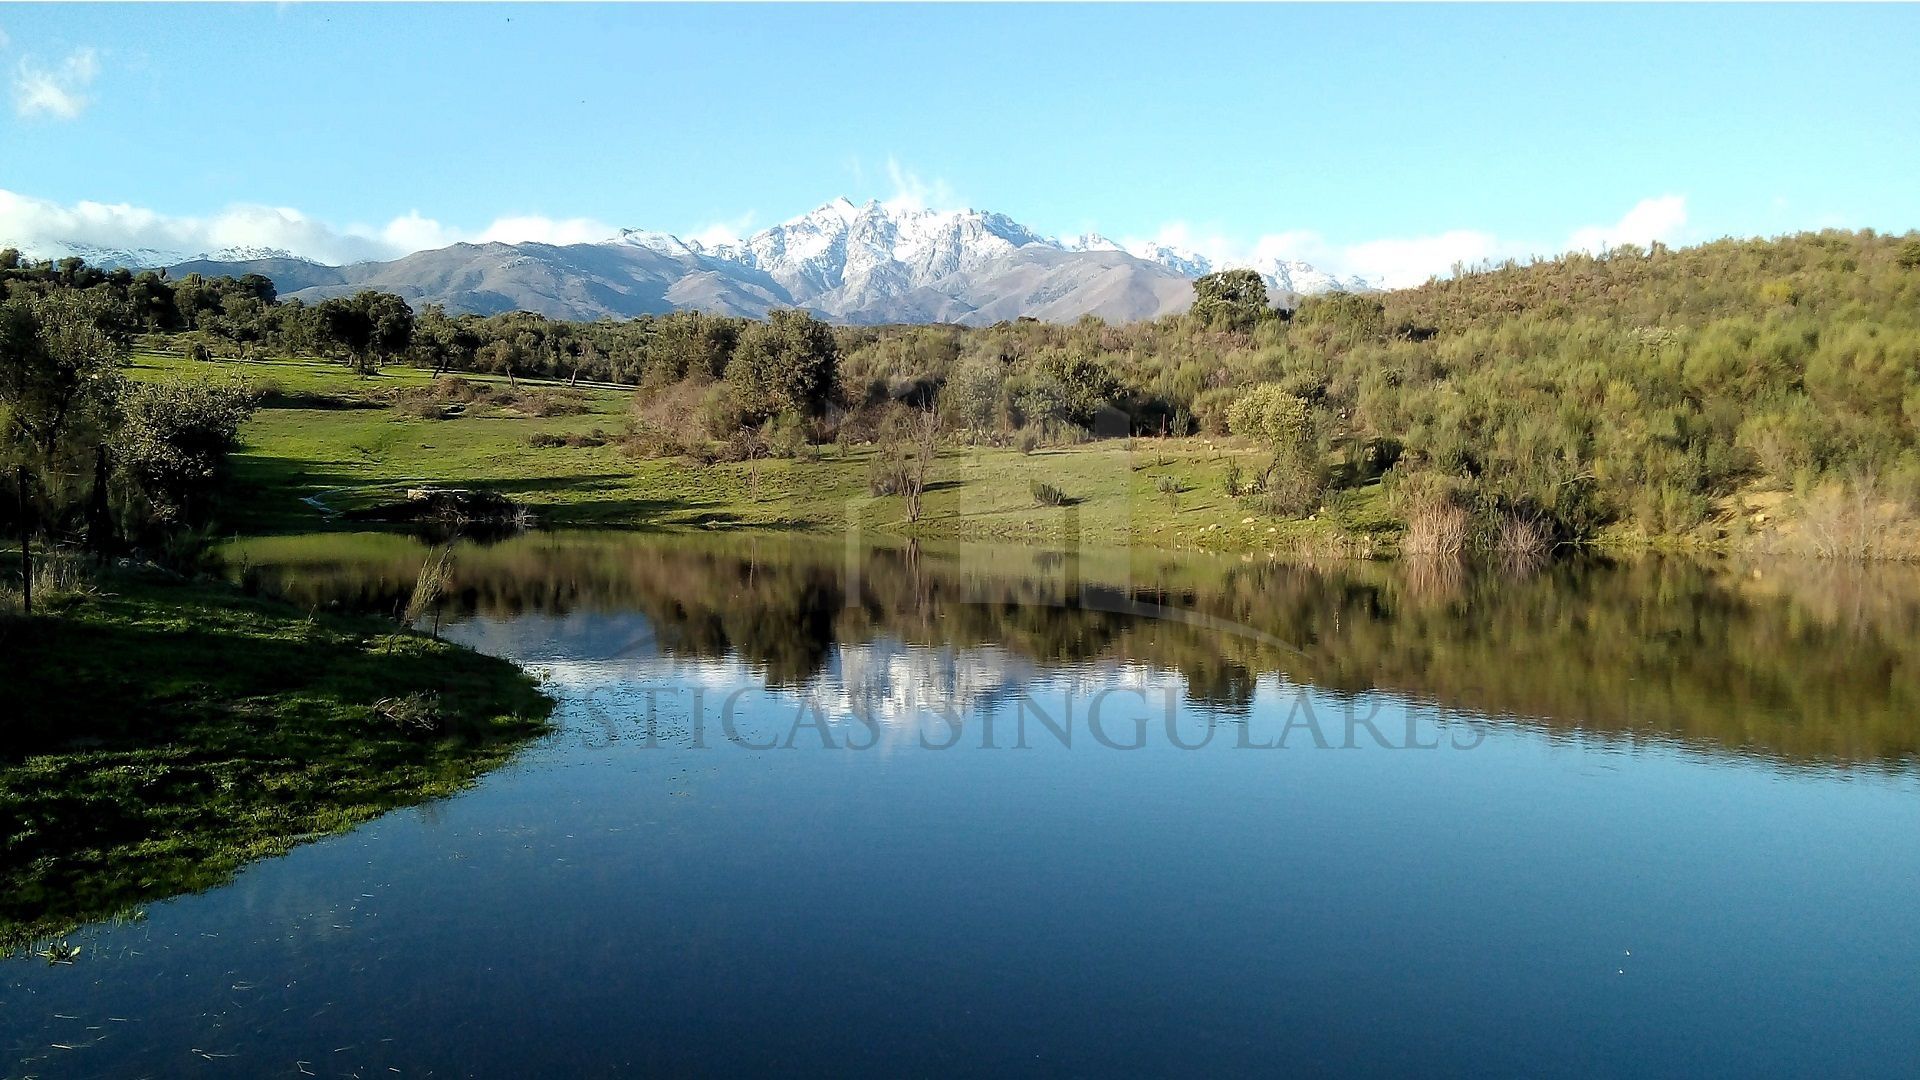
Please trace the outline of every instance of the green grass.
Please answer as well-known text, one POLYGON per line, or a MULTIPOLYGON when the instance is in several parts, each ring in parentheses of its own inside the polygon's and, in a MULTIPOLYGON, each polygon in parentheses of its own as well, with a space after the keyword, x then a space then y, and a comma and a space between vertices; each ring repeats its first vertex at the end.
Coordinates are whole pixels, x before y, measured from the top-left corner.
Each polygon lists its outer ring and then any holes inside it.
POLYGON ((167 896, 220 885, 249 860, 283 852, 306 839, 342 831, 390 809, 453 793, 502 762, 525 740, 545 730, 550 703, 514 665, 368 619, 315 615, 221 586, 118 573, 84 593, 53 599, 48 614, 0 620, 0 653, 7 657, 8 718, 0 728, 0 818, 9 822, 0 859, 0 954, 167 896), (441 723, 431 732, 403 730, 376 705, 412 694, 436 695, 441 723))
POLYGON ((1339 533, 1337 521, 1282 522, 1225 495, 1226 468, 1236 461, 1249 472, 1264 463, 1258 451, 1204 439, 1109 440, 1036 451, 952 446, 944 449, 932 474, 921 521, 908 525, 900 498, 870 498, 866 484, 873 449, 824 447, 817 459, 702 465, 683 459, 638 459, 616 446, 535 448, 528 441, 535 433, 578 434, 600 429, 616 435, 626 430, 631 391, 607 388, 586 389, 589 413, 543 419, 492 407, 441 420, 411 418, 381 404, 392 390, 427 383, 427 372, 396 367, 366 380, 337 364, 314 361, 196 362, 151 354, 138 357, 133 377, 219 377, 236 374, 282 391, 247 427, 234 464, 236 493, 223 524, 241 533, 300 532, 329 528, 331 518, 307 499, 340 512, 392 501, 407 487, 426 484, 492 489, 534 507, 544 525, 563 526, 841 530, 857 519, 863 529, 938 538, 1058 543, 1077 535, 1082 543, 1239 551, 1321 542, 1339 533), (1065 507, 1037 506, 1031 490, 1036 479, 1060 488, 1071 502, 1065 507), (1161 489, 1162 477, 1173 477, 1181 491, 1171 500, 1161 489))

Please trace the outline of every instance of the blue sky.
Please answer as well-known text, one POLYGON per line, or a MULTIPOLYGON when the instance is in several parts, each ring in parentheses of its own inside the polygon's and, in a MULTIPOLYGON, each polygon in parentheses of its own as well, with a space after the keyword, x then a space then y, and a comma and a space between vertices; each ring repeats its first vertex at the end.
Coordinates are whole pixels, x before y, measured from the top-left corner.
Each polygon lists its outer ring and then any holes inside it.
POLYGON ((0 120, 0 235, 65 229, 155 243, 177 237, 258 240, 333 259, 480 236, 574 240, 627 224, 688 234, 752 231, 842 194, 997 209, 1048 233, 1170 238, 1210 252, 1286 251, 1343 269, 1413 276, 1451 261, 1653 236, 1677 242, 1835 225, 1903 231, 1920 225, 1920 6, 830 6, 136 6, 0 6, 0 68, 8 95, 0 120))

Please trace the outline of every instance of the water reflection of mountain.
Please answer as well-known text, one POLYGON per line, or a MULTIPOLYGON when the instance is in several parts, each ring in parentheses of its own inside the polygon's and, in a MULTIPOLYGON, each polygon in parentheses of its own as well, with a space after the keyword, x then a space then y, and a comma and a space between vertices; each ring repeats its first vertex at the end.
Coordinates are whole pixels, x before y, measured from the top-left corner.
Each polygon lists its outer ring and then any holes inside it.
MULTIPOLYGON (((901 685, 916 679, 963 696, 988 674, 938 667, 961 653, 1039 667, 1096 662, 1133 663, 1180 674, 1191 702, 1242 711, 1263 672, 1332 692, 1388 691, 1475 713, 1516 717, 1556 730, 1679 739, 1705 749, 1760 754, 1783 761, 1895 765, 1920 756, 1920 568, 1789 562, 1735 564, 1681 559, 1595 560, 1510 572, 1363 563, 1309 566, 1135 553, 1048 554, 1019 549, 861 550, 806 539, 550 534, 458 550, 443 621, 536 612, 593 640, 556 639, 556 656, 607 656, 637 643, 666 657, 741 660, 771 687, 807 687, 837 664, 901 685), (1141 613, 1156 606, 1204 617, 1186 623, 1141 613)), ((325 535, 250 542, 239 552, 276 589, 303 603, 392 611, 402 606, 426 550, 406 537, 325 535)))

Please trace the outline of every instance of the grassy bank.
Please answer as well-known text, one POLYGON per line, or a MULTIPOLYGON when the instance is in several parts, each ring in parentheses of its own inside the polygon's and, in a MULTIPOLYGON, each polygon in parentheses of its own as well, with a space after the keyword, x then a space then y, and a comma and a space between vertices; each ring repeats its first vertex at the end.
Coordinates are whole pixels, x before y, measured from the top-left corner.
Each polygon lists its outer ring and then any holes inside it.
POLYGON ((529 678, 510 663, 395 629, 391 622, 315 615, 223 587, 127 573, 109 575, 80 592, 45 599, 50 614, 0 621, 0 655, 7 657, 8 720, 0 729, 0 815, 10 823, 0 855, 0 953, 160 899, 221 884, 247 861, 282 852, 307 839, 342 831, 393 808, 451 794, 506 760, 519 744, 544 730, 549 704, 529 678))
MULTIPOLYGON (((408 487, 427 483, 493 490, 534 507, 544 525, 668 528, 842 529, 855 519, 865 528, 940 538, 1059 543, 1074 535, 1086 543, 1243 551, 1336 542, 1342 533, 1367 536, 1387 528, 1373 489, 1348 494, 1329 520, 1278 521, 1226 494, 1229 468, 1253 471, 1265 464, 1260 452, 1227 442, 1196 438, 1108 440, 1022 452, 1009 448, 946 446, 933 470, 921 520, 908 526, 902 499, 868 495, 873 448, 823 446, 816 457, 708 464, 633 456, 617 444, 627 422, 630 390, 585 387, 577 392, 584 411, 544 417, 514 406, 480 405, 438 418, 424 418, 394 403, 430 381, 427 372, 399 367, 365 380, 337 364, 314 361, 200 362, 146 354, 138 359, 133 377, 243 378, 271 389, 234 458, 235 496, 224 524, 242 533, 299 532, 327 528, 334 511, 351 511, 398 499, 408 487), (1048 483, 1066 495, 1064 506, 1037 505, 1033 484, 1048 483), (594 446, 596 430, 610 438, 594 446)), ((505 379, 465 375, 476 385, 505 388, 505 379)), ((558 389, 557 385, 521 380, 521 388, 558 389)))

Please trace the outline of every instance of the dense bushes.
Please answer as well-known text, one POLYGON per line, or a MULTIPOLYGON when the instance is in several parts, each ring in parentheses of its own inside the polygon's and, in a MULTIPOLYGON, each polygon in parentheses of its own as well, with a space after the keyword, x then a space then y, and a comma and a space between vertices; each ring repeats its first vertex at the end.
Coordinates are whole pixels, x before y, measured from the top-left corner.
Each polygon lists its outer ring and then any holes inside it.
POLYGON ((21 609, 32 611, 36 542, 52 548, 79 543, 102 555, 131 543, 162 551, 191 549, 208 521, 226 457, 255 400, 242 384, 191 383, 134 384, 121 375, 128 333, 126 307, 103 293, 66 288, 25 292, 0 302, 0 465, 8 482, 0 499, 0 526, 21 545, 21 609))

